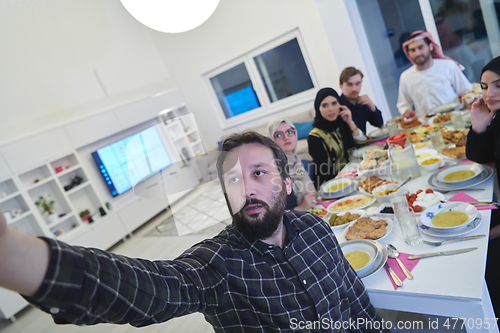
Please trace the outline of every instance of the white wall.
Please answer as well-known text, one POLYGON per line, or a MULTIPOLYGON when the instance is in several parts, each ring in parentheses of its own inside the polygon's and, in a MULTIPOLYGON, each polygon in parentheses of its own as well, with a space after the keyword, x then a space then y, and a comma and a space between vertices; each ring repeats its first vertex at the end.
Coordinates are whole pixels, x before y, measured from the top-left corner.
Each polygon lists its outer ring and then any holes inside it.
MULTIPOLYGON (((314 0, 222 0, 213 16, 197 29, 181 34, 163 34, 145 27, 130 16, 118 0, 54 0, 39 2, 44 5, 36 9, 24 5, 31 2, 14 1, 0 11, 0 73, 0 145, 4 143, 137 100, 174 87, 179 87, 190 111, 194 112, 206 150, 214 147, 221 136, 245 128, 233 128, 223 133, 214 114, 215 110, 207 88, 202 79, 203 74, 281 35, 298 27, 320 88, 326 86, 338 87, 338 78, 344 63, 339 67, 314 0)), ((348 17, 344 16, 332 23, 339 34, 352 34, 348 17)), ((275 114, 248 124, 244 127, 252 127, 267 123, 275 114)), ((295 113, 312 108, 312 101, 287 112, 295 113)), ((333 0, 340 3, 344 0, 333 0)))
MULTIPOLYGON (((202 79, 202 75, 298 27, 302 36, 308 56, 311 60, 314 72, 320 84, 319 88, 325 86, 338 87, 339 72, 329 44, 314 0, 256 0, 248 1, 222 0, 211 18, 198 28, 182 34, 167 34, 151 31, 152 38, 157 46, 161 58, 164 59, 184 96, 187 106, 195 115, 206 149, 214 148, 221 136, 226 134, 267 123, 275 114, 247 123, 243 126, 230 128, 223 132, 217 119, 214 115, 215 107, 209 95, 210 91, 202 79)), ((287 111, 291 113, 313 108, 313 102, 311 101, 295 110, 287 111)))
POLYGON ((0 100, 0 144, 58 125, 143 98, 176 86, 149 35, 149 29, 139 24, 131 17, 118 0, 109 1, 95 0, 55 0, 51 1, 5 1, 0 9, 0 100))

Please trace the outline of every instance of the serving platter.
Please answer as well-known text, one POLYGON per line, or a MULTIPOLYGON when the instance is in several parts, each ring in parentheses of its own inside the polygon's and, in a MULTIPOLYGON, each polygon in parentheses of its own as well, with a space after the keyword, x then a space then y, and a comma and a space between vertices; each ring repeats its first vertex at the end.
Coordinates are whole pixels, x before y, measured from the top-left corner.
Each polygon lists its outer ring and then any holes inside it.
POLYGON ((346 211, 350 211, 356 209, 361 209, 370 206, 374 202, 377 200, 373 197, 368 197, 364 195, 358 194, 359 195, 354 195, 338 200, 331 204, 327 207, 327 211, 331 213, 340 213, 346 211), (356 200, 360 198, 366 198, 371 200, 366 200, 366 203, 361 205, 361 206, 350 209, 342 210, 335 210, 334 206, 340 203, 341 203, 345 204, 347 200, 356 200))
POLYGON ((447 125, 452 124, 451 119, 447 121, 441 122, 434 122, 434 118, 435 119, 438 117, 436 116, 433 117, 428 120, 428 124, 439 125, 447 125))
MULTIPOLYGON (((428 178, 428 184, 433 188, 439 191, 439 190, 444 191, 448 191, 459 190, 471 187, 479 184, 485 181, 494 174, 494 169, 487 165, 482 165, 483 169, 480 176, 458 184, 444 183, 439 181, 435 176, 444 169, 438 170, 428 178)), ((467 163, 460 163, 463 164, 469 164, 467 163)))
MULTIPOLYGON (((382 237, 375 239, 378 241, 382 240, 383 239, 388 235, 390 234, 393 228, 393 222, 391 218, 389 217, 379 217, 381 218, 376 217, 372 217, 372 220, 378 221, 379 220, 385 220, 387 223, 387 225, 385 229, 385 233, 382 237)), ((348 226, 350 227, 345 228, 342 234, 342 242, 351 242, 345 239, 345 237, 347 233, 352 225, 348 226)))
POLYGON ((424 234, 435 237, 444 238, 456 237, 459 236, 464 235, 473 231, 479 227, 482 221, 482 217, 479 213, 473 221, 469 222, 465 228, 457 230, 446 231, 428 227, 422 224, 419 225, 420 231, 424 234))
POLYGON ((475 163, 463 163, 452 166, 450 166, 439 171, 436 175, 436 179, 441 182, 449 184, 459 184, 468 181, 477 177, 481 174, 484 168, 481 164, 475 163), (446 180, 445 177, 453 172, 458 172, 461 171, 471 171, 475 173, 466 179, 455 181, 446 180))
POLYGON ((444 113, 455 110, 459 104, 455 103, 446 103, 448 104, 441 105, 432 109, 429 114, 444 113))

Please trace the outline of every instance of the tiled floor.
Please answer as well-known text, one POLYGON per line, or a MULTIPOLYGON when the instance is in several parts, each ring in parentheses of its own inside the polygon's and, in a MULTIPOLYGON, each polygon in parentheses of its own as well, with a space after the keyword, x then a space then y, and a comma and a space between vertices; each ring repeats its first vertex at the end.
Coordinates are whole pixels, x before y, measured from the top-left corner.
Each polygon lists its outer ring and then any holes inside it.
MULTIPOLYGON (((172 212, 166 212, 159 215, 135 232, 133 237, 116 245, 110 251, 127 256, 144 258, 153 260, 162 259, 173 259, 194 244, 219 233, 230 221, 226 220, 229 216, 225 202, 217 182, 211 182, 206 186, 198 188, 175 204, 172 210, 174 214, 175 226, 172 222, 172 212), (168 219, 170 223, 165 224, 168 219)), ((0 320, 0 333, 45 333, 70 332, 126 333, 137 332, 137 329, 129 325, 121 325, 101 324, 93 326, 80 327, 69 325, 55 325, 50 316, 32 307, 28 307, 16 316, 18 321, 12 323, 6 320, 0 320)), ((192 314, 187 316, 174 319, 164 323, 141 328, 141 332, 194 332, 198 333, 213 332, 212 327, 206 322, 202 314, 192 314)), ((384 319, 392 321, 407 319, 426 319, 422 316, 383 310, 379 312, 384 319)))

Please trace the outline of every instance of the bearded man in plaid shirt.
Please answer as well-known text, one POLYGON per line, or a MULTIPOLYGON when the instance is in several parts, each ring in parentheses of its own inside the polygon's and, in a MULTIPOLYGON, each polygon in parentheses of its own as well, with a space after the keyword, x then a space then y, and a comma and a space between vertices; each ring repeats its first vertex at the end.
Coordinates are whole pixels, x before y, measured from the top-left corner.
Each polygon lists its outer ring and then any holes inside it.
POLYGON ((0 213, 0 285, 23 295, 28 301, 51 315, 57 324, 93 325, 99 323, 130 324, 139 328, 195 312, 201 312, 217 332, 285 332, 289 331, 358 332, 376 332, 387 331, 372 305, 362 282, 345 259, 328 224, 310 212, 284 211, 287 194, 291 192, 291 184, 288 176, 286 155, 272 140, 253 132, 231 135, 224 142, 221 154, 217 162, 219 176, 233 220, 219 235, 195 245, 173 260, 152 261, 125 257, 100 250, 71 246, 54 239, 32 237, 8 227, 4 217, 0 213))

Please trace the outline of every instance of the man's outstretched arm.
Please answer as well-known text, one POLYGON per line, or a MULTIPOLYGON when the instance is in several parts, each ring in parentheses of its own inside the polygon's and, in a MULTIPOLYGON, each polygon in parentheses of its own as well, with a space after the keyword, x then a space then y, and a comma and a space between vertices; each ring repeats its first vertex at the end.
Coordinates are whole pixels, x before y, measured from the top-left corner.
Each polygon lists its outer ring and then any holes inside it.
POLYGON ((39 288, 42 282, 48 267, 50 254, 48 244, 42 240, 18 231, 11 227, 7 227, 6 219, 0 210, 0 286, 14 291, 27 296, 32 296, 39 288))

